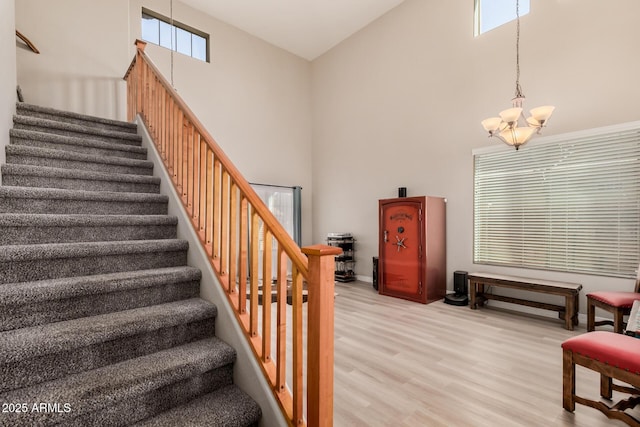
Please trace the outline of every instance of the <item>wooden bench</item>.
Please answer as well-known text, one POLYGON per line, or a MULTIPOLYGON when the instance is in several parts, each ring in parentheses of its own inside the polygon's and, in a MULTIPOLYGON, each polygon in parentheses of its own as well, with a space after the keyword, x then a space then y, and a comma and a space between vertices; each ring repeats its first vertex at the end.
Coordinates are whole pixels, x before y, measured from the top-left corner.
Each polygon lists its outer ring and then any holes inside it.
POLYGON ((607 331, 594 331, 567 339, 562 345, 563 353, 563 406, 566 411, 573 412, 577 403, 597 409, 603 413, 609 418, 621 420, 630 426, 640 427, 640 421, 624 410, 633 408, 640 403, 640 339, 607 331), (601 400, 594 400, 581 397, 576 395, 576 379, 575 368, 577 364, 600 374, 600 394, 604 399, 612 400, 612 390, 631 394, 631 396, 609 405, 601 400), (613 383, 613 379, 626 383, 627 385, 613 383))
POLYGON ((468 275, 470 287, 470 308, 474 309, 483 305, 486 300, 495 300, 559 312, 559 318, 564 320, 566 329, 573 330, 578 323, 579 293, 582 288, 581 284, 544 280, 486 273, 472 273, 468 275), (485 286, 510 288, 565 297, 564 306, 492 294, 486 292, 485 286))

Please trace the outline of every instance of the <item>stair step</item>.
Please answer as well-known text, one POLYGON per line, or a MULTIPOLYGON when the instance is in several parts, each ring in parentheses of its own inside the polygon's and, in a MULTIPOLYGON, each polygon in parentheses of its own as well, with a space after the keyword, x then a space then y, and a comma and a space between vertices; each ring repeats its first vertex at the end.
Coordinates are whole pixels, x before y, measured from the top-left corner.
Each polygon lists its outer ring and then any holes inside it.
POLYGON ((231 384, 233 379, 233 364, 236 356, 234 350, 215 336, 155 353, 44 383, 0 394, 0 402, 29 402, 29 412, 2 414, 0 426, 47 426, 57 424, 68 426, 119 426, 131 424, 187 402, 194 398, 231 384), (37 402, 68 404, 69 411, 47 412, 31 411, 32 405, 37 402))
POLYGON ((185 300, 65 321, 1 332, 0 360, 4 361, 3 374, 0 380, 0 392, 26 387, 81 372, 98 368, 208 337, 213 336, 216 312, 216 306, 199 298, 185 300))
POLYGON ((3 331, 80 318, 197 297, 199 293, 200 270, 186 266, 172 267, 114 273, 107 274, 4 284, 0 286, 0 331, 3 331))
POLYGON ((235 386, 231 385, 200 397, 180 406, 173 408, 147 420, 134 424, 135 427, 169 427, 185 425, 185 420, 188 420, 188 425, 195 426, 222 427, 240 427, 257 426, 261 416, 261 408, 248 395, 235 386))
POLYGON ((177 217, 162 215, 61 215, 0 213, 0 245, 18 245, 44 243, 60 243, 83 242, 138 240, 176 239, 177 217))
POLYGON ((96 214, 119 215, 163 215, 167 213, 168 196, 158 194, 110 192, 99 192, 58 189, 0 186, 0 213, 35 213, 58 214, 96 214))
POLYGON ((77 170, 84 170, 109 173, 141 175, 149 176, 153 175, 153 162, 144 160, 124 158, 122 157, 110 157, 102 155, 80 153, 76 152, 14 144, 5 147, 6 157, 7 164, 20 164, 38 166, 44 166, 77 170))
POLYGON ((82 276, 186 265, 188 242, 184 240, 172 239, 162 240, 126 241, 77 243, 62 243, 3 246, 0 252, 0 284, 9 283, 82 276))
POLYGON ((146 176, 104 173, 38 166, 4 164, 1 168, 3 185, 12 186, 46 188, 52 188, 93 191, 156 193, 160 193, 160 178, 146 176))
POLYGON ((147 152, 146 148, 140 146, 128 145, 106 141, 70 136, 60 135, 53 133, 49 133, 42 131, 18 128, 10 129, 10 144, 44 148, 111 157, 120 157, 141 160, 147 160, 147 152))
POLYGON ((18 102, 16 106, 17 115, 20 115, 67 122, 69 123, 123 132, 133 133, 137 133, 137 125, 133 123, 108 119, 45 107, 35 105, 22 102, 18 102))
POLYGON ((140 146, 142 139, 140 135, 134 134, 127 132, 121 132, 101 129, 53 120, 41 119, 42 118, 15 115, 13 119, 14 129, 22 129, 73 137, 77 137, 129 145, 140 146))

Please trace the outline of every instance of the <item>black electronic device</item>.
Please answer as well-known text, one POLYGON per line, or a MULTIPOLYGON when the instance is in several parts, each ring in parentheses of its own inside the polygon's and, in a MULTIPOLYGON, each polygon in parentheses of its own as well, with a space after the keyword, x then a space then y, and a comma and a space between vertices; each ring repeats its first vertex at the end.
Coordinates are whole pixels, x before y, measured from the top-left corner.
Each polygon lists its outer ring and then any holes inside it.
POLYGON ((461 306, 465 306, 469 304, 468 295, 468 287, 467 283, 468 279, 468 273, 465 271, 454 271, 454 294, 447 294, 444 299, 444 302, 451 305, 461 306))
POLYGON ((378 288, 378 266, 379 258, 377 257, 373 257, 373 269, 372 273, 373 279, 373 287, 377 292, 378 288))

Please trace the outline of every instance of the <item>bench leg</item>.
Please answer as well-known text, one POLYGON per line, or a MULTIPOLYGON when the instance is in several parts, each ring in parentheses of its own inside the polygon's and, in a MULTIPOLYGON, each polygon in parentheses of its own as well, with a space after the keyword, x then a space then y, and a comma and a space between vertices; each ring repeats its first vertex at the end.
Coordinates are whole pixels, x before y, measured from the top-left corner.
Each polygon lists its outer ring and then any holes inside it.
POLYGON ((575 364, 572 356, 572 352, 567 350, 563 350, 563 408, 570 412, 574 412, 575 408, 575 364))
POLYGON ((590 332, 595 330, 595 306, 592 301, 588 296, 587 301, 587 332, 590 332))
POLYGON ((469 285, 470 297, 470 307, 473 311, 473 309, 477 309, 477 303, 476 299, 477 291, 477 282, 473 281, 469 281, 470 287, 469 285))
POLYGON ((565 328, 571 331, 574 329, 574 314, 576 313, 575 300, 574 296, 565 296, 565 314, 564 312, 565 328))

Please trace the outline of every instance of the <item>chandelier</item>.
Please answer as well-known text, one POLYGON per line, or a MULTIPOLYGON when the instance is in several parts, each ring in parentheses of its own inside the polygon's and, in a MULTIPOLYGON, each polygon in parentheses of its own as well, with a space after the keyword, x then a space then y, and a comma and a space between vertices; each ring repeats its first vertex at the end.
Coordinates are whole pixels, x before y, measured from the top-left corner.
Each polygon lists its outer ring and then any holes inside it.
POLYGON ((532 138, 535 133, 539 134, 551 115, 555 107, 551 106, 541 106, 530 110, 530 117, 524 118, 522 104, 525 97, 522 92, 519 80, 520 74, 519 52, 520 32, 519 0, 516 0, 516 21, 517 25, 516 46, 516 79, 515 96, 512 100, 512 108, 507 109, 500 112, 498 117, 493 117, 485 119, 481 123, 485 130, 489 133, 489 137, 495 136, 508 145, 514 146, 516 150, 532 138))

